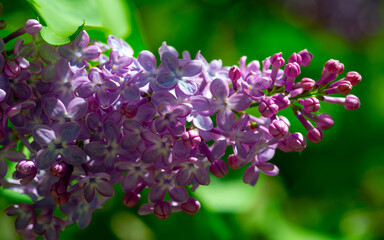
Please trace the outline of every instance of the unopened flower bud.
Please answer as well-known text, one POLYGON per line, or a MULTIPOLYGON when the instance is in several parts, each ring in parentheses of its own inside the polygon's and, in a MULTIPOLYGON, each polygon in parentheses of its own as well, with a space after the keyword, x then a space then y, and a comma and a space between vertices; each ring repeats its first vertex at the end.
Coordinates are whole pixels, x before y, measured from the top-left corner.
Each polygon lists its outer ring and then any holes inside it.
POLYGON ((270 57, 270 61, 272 65, 272 66, 277 67, 279 68, 283 66, 285 62, 284 58, 282 58, 282 53, 280 52, 275 54, 270 57))
POLYGON ((50 170, 50 172, 52 176, 55 176, 60 178, 64 177, 65 174, 67 170, 67 165, 63 162, 55 162, 51 165, 50 170))
POLYGON ((272 96, 272 101, 273 99, 274 103, 278 105, 280 111, 281 110, 282 110, 286 108, 290 105, 290 101, 288 97, 286 95, 279 93, 280 94, 276 94, 272 96))
POLYGON ((132 118, 135 117, 138 111, 138 107, 140 107, 135 103, 123 103, 120 108, 120 113, 126 117, 128 118, 132 118))
POLYGON ((28 19, 24 26, 25 31, 29 34, 32 35, 39 33, 42 28, 42 26, 37 20, 33 19, 29 19, 29 21, 28 19))
POLYGON ((36 174, 37 170, 36 164, 32 161, 22 160, 17 164, 16 168, 21 174, 28 175, 36 174))
POLYGON ((299 103, 304 106, 304 110, 308 112, 317 112, 320 108, 320 104, 319 100, 315 97, 310 97, 305 99, 301 99, 300 98, 299 103))
POLYGON ((272 136, 279 139, 283 137, 288 134, 289 129, 287 125, 284 121, 280 120, 274 120, 269 126, 269 131, 272 136))
POLYGON ((286 143, 289 148, 295 151, 299 151, 297 152, 304 150, 307 144, 305 138, 299 131, 288 136, 287 140, 286 138, 286 143))
POLYGON ((307 138, 311 141, 315 143, 317 143, 323 140, 323 133, 321 129, 317 128, 312 128, 314 129, 309 130, 307 134, 307 138))
POLYGON ((239 169, 241 166, 240 160, 233 154, 232 154, 228 156, 228 164, 230 168, 235 169, 239 169))
POLYGON ((223 178, 228 172, 228 167, 224 161, 222 160, 216 160, 211 164, 210 168, 210 172, 211 170, 212 174, 219 178, 223 178))
POLYGON ((301 64, 302 58, 300 54, 296 53, 294 53, 289 57, 288 61, 289 63, 293 63, 295 62, 299 64, 300 66, 301 64))
POLYGON ((159 202, 154 205, 154 213, 157 218, 161 219, 165 219, 169 217, 171 213, 171 207, 169 203, 167 202, 159 202))
POLYGON ((298 77, 301 72, 300 67, 300 65, 298 63, 294 62, 292 63, 288 63, 284 68, 284 72, 287 77, 294 78, 298 77))
POLYGON ((232 66, 234 67, 231 67, 228 73, 228 76, 229 78, 232 82, 233 83, 237 81, 241 76, 241 72, 239 68, 236 66, 232 66))
POLYGON ((183 143, 186 147, 191 148, 198 146, 200 144, 201 140, 198 129, 194 129, 187 131, 182 134, 181 138, 183 141, 183 143))
POLYGON ((362 78, 360 74, 354 71, 351 71, 346 74, 346 80, 350 82, 352 85, 353 86, 354 86, 361 82, 362 78))
POLYGON ((128 207, 132 207, 136 205, 140 199, 141 195, 140 194, 133 191, 131 191, 126 193, 125 194, 123 200, 124 205, 128 207))
POLYGON ((337 87, 338 90, 341 94, 346 95, 352 90, 352 85, 350 81, 340 81, 337 87))
POLYGON ((331 59, 327 61, 324 67, 325 71, 326 71, 331 74, 338 74, 342 73, 344 69, 344 65, 337 60, 331 59))
POLYGON ((301 81, 301 86, 303 89, 304 90, 308 91, 312 90, 315 85, 316 82, 312 79, 308 78, 303 78, 301 81))
POLYGON ((347 95, 345 101, 344 106, 346 110, 355 110, 359 108, 360 106, 360 101, 358 97, 354 95, 350 94, 351 95, 347 95))
POLYGON ((316 123, 317 127, 324 130, 328 129, 334 125, 334 121, 331 116, 325 113, 321 113, 316 120, 316 123))
POLYGON ((308 53, 307 49, 305 49, 299 52, 299 53, 301 57, 301 62, 300 64, 305 67, 309 65, 313 57, 313 56, 309 51, 308 53))
POLYGON ((201 206, 200 202, 197 200, 193 198, 188 198, 186 202, 182 203, 181 206, 182 211, 188 214, 192 215, 196 214, 199 210, 201 206))
POLYGON ((259 112, 261 113, 263 117, 270 117, 274 115, 279 111, 279 106, 271 99, 273 98, 264 98, 261 102, 258 108, 259 112))

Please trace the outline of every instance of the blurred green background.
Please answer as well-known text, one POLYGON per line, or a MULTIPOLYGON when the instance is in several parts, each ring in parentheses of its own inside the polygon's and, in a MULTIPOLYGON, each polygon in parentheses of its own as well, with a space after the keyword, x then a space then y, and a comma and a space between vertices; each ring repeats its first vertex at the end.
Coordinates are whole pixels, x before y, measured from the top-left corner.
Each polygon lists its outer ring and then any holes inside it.
MULTIPOLYGON (((130 0, 122 4, 127 11, 126 20, 130 29, 124 36, 135 51, 135 57, 143 48, 156 52, 164 40, 179 51, 188 50, 193 57, 199 49, 207 60, 222 59, 224 64, 230 66, 237 63, 241 56, 246 55, 249 61, 255 59, 261 61, 275 53, 282 52, 286 60, 292 53, 307 48, 314 56, 312 63, 302 71, 302 77, 319 78, 324 64, 329 58, 337 59, 345 65, 345 72, 356 70, 363 76, 363 81, 351 91, 361 99, 361 108, 355 111, 347 111, 341 106, 322 104, 320 111, 334 116, 335 126, 324 133, 324 141, 317 144, 309 142, 307 148, 301 153, 285 153, 278 151, 272 161, 280 168, 280 174, 276 177, 261 176, 256 186, 251 187, 242 183, 242 175, 245 169, 231 170, 229 176, 222 180, 213 179, 209 187, 201 187, 193 195, 201 201, 202 207, 199 213, 193 216, 181 213, 172 214, 169 219, 159 220, 153 216, 137 216, 137 207, 128 210, 122 203, 123 192, 116 186, 116 197, 107 201, 103 208, 95 212, 90 226, 82 231, 75 224, 60 234, 60 239, 257 239, 329 240, 334 239, 384 239, 384 126, 384 60, 383 7, 382 1, 337 0, 333 1, 307 0, 255 0, 251 1, 221 0, 130 0)), ((4 8, 1 18, 7 21, 8 29, 1 32, 1 37, 22 26, 25 20, 36 17, 28 4, 20 0, 3 1, 4 8)), ((8 240, 21 238, 14 233, 13 226, 14 218, 6 217, 3 211, 12 202, 0 194, 0 239, 8 240)), ((289 110, 285 114, 291 121, 293 130, 305 131, 289 110)), ((106 36, 95 31, 93 36, 101 39, 106 36)))

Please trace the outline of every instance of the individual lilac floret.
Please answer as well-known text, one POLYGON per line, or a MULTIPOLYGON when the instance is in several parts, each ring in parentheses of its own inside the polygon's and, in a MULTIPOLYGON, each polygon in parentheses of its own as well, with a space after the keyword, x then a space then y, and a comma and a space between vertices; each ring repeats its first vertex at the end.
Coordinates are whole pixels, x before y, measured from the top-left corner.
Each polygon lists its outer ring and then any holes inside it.
POLYGON ((292 63, 288 63, 284 68, 284 72, 287 77, 286 83, 285 92, 289 93, 292 89, 294 84, 295 78, 298 77, 301 72, 300 67, 301 66, 297 63, 296 62, 292 63))
POLYGON ((194 129, 187 131, 183 133, 181 137, 183 141, 183 143, 186 147, 191 148, 198 146, 200 144, 201 140, 198 129, 194 129))
POLYGON ((301 99, 300 98, 299 103, 304 106, 304 110, 308 112, 317 112, 320 108, 320 103, 318 99, 314 97, 310 97, 305 99, 301 99))
POLYGON ((173 135, 167 133, 160 136, 149 131, 144 131, 141 135, 143 139, 147 141, 149 144, 148 148, 147 148, 142 152, 141 159, 144 163, 152 163, 158 161, 159 161, 166 165, 170 164, 171 162, 170 154, 171 146, 173 146, 175 142, 173 135))
POLYGON ((185 130, 185 121, 182 120, 192 112, 192 106, 189 104, 180 104, 173 106, 166 104, 162 104, 158 106, 158 111, 160 116, 155 119, 154 124, 155 128, 158 133, 163 133, 166 129, 170 132, 175 135, 181 135, 185 130))
POLYGON ((29 21, 28 19, 24 26, 25 31, 29 34, 32 35, 39 33, 42 28, 42 26, 37 20, 33 19, 29 19, 29 21))
POLYGON ((119 55, 122 56, 132 57, 134 52, 131 46, 124 41, 123 39, 119 39, 112 35, 109 35, 107 39, 107 42, 110 47, 114 50, 118 51, 119 55))
POLYGON ((45 169, 51 166, 52 163, 56 160, 59 155, 61 156, 62 160, 69 164, 74 165, 79 165, 85 162, 86 158, 84 151, 77 146, 72 144, 79 134, 80 128, 77 123, 70 122, 68 123, 64 123, 60 129, 57 135, 52 129, 48 127, 43 125, 39 125, 34 128, 32 133, 35 141, 43 147, 36 155, 36 161, 38 169, 45 169))
POLYGON ((345 98, 337 97, 323 96, 321 100, 323 101, 332 103, 337 104, 344 105, 345 109, 348 110, 355 110, 359 108, 360 106, 360 101, 358 97, 354 95, 350 94, 351 95, 347 95, 345 98))
POLYGON ((297 111, 295 115, 303 125, 308 132, 307 134, 307 138, 311 141, 315 143, 317 143, 323 140, 323 133, 321 129, 319 128, 315 128, 309 120, 308 120, 303 116, 301 111, 297 111))
POLYGON ((293 150, 298 152, 304 150, 306 146, 307 145, 306 140, 303 135, 299 132, 295 132, 297 133, 290 134, 287 138, 286 140, 288 147, 289 147, 293 150))
POLYGON ((241 78, 241 73, 240 69, 236 66, 232 66, 234 67, 231 67, 228 73, 228 76, 229 78, 232 82, 233 87, 235 91, 237 91, 238 85, 237 81, 241 78))
POLYGON ((303 90, 307 91, 311 91, 315 85, 316 83, 313 79, 307 78, 303 78, 300 83, 301 83, 301 88, 302 86, 303 90))
POLYGON ((236 115, 231 111, 243 111, 249 107, 251 103, 251 99, 246 95, 242 93, 236 93, 229 96, 229 89, 227 84, 224 80, 220 79, 216 79, 210 83, 210 90, 215 99, 211 100, 209 110, 207 111, 207 115, 210 116, 218 112, 216 119, 217 126, 223 130, 228 131, 234 127, 236 120, 236 115))
POLYGON ((275 165, 271 163, 260 161, 256 159, 252 163, 245 171, 243 178, 243 182, 252 186, 253 186, 257 183, 259 176, 259 170, 265 174, 271 176, 276 176, 279 172, 279 170, 276 165, 275 165))
POLYGON ((273 120, 269 126, 269 133, 274 137, 279 139, 287 135, 289 130, 289 128, 287 124, 282 120, 273 120))
POLYGON ((13 177, 14 179, 18 179, 20 180, 20 184, 24 185, 27 184, 32 181, 35 177, 37 173, 37 169, 36 164, 32 161, 23 160, 16 165, 16 170, 18 170, 13 173, 13 177))
POLYGON ((76 38, 71 45, 64 45, 59 47, 58 50, 60 55, 65 58, 70 59, 69 66, 76 72, 84 68, 88 64, 86 60, 92 60, 96 59, 101 55, 101 51, 98 47, 94 45, 88 46, 89 40, 89 35, 83 29, 76 38))
POLYGON ((179 186, 185 186, 191 184, 192 179, 198 183, 198 184, 203 185, 208 185, 210 182, 210 178, 208 172, 204 167, 204 162, 194 157, 190 157, 186 161, 179 163, 175 165, 174 169, 178 169, 176 177, 176 184, 179 186))
POLYGON ((290 105, 290 101, 288 97, 288 96, 278 93, 280 94, 276 94, 272 96, 272 101, 273 99, 274 103, 278 105, 280 111, 281 110, 282 110, 286 108, 290 105))
POLYGON ((165 172, 161 172, 157 174, 155 178, 157 182, 157 184, 151 188, 148 197, 151 203, 158 203, 163 201, 166 192, 168 191, 169 195, 174 201, 178 202, 182 202, 186 201, 188 197, 188 193, 186 189, 183 187, 178 186, 176 183, 176 175, 175 173, 171 173, 169 174, 165 172))
POLYGON ((327 61, 324 67, 322 75, 320 79, 316 82, 316 86, 319 87, 327 84, 332 81, 336 79, 337 75, 343 72, 344 68, 344 65, 337 60, 331 59, 328 61, 327 61))
POLYGON ((346 80, 350 82, 351 82, 352 86, 355 86, 361 82, 362 78, 360 74, 354 71, 351 71, 346 74, 346 80))
POLYGON ((261 90, 265 90, 268 89, 271 85, 272 81, 270 77, 257 76, 256 74, 252 74, 250 73, 242 83, 242 87, 244 92, 254 100, 258 102, 259 98, 265 95, 263 91, 261 90))
POLYGON ((272 89, 274 85, 278 75, 278 73, 281 67, 284 65, 285 61, 283 57, 281 52, 275 54, 270 57, 270 62, 272 66, 272 69, 270 77, 272 81, 270 87, 268 88, 272 89))
POLYGON ((85 203, 89 203, 94 199, 95 195, 95 189, 101 195, 105 197, 112 197, 114 194, 114 190, 111 183, 110 182, 110 177, 108 174, 104 173, 96 173, 96 174, 89 176, 84 177, 79 183, 80 188, 81 186, 82 193, 81 195, 82 199, 85 203))
POLYGON ((307 49, 305 49, 301 51, 297 54, 300 54, 301 58, 301 60, 300 65, 305 67, 309 65, 313 57, 313 56, 310 52, 309 53, 307 49))
POLYGON ((176 56, 170 52, 164 52, 162 56, 162 65, 169 71, 161 73, 157 76, 157 82, 159 86, 168 89, 172 88, 176 86, 184 93, 188 95, 192 95, 196 93, 198 89, 197 85, 193 78, 197 75, 201 73, 202 69, 202 66, 200 62, 196 60, 193 60, 184 65, 181 69, 178 60, 176 56))
POLYGON ((260 113, 261 113, 263 117, 271 117, 277 113, 279 109, 279 107, 270 97, 266 97, 261 101, 258 109, 260 113))
POLYGON ((200 202, 197 200, 193 198, 188 198, 186 202, 182 203, 180 207, 181 207, 182 211, 190 215, 196 214, 199 210, 201 206, 200 202))

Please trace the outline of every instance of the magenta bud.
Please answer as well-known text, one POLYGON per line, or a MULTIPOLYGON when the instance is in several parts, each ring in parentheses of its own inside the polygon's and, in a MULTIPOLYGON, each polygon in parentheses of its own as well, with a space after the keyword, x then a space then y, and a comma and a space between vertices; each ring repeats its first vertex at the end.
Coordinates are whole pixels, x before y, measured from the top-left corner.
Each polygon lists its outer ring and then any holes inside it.
POLYGON ((317 128, 312 128, 314 129, 309 130, 307 134, 307 138, 311 141, 315 143, 317 143, 323 140, 323 133, 321 129, 317 128))
POLYGON ((272 65, 272 66, 280 68, 281 67, 284 65, 285 61, 282 57, 282 53, 280 52, 275 54, 270 57, 270 61, 272 65))
POLYGON ((280 111, 281 110, 286 108, 290 105, 290 101, 289 99, 286 95, 279 93, 280 94, 276 94, 272 96, 272 100, 278 105, 280 111))
POLYGON ((289 129, 287 125, 284 121, 280 120, 273 120, 271 124, 270 124, 268 129, 269 129, 270 134, 274 137, 279 139, 283 137, 288 134, 289 129))
POLYGON ((352 90, 352 85, 350 81, 342 80, 344 81, 340 81, 337 87, 338 90, 341 94, 346 95, 352 90))
POLYGON ((37 169, 36 164, 32 161, 22 160, 16 165, 16 169, 22 174, 27 175, 33 175, 37 173, 37 169))
POLYGON ((186 147, 191 148, 198 146, 200 144, 201 140, 198 129, 193 129, 183 133, 181 137, 183 141, 183 143, 186 147))
POLYGON ((210 172, 211 171, 213 175, 219 178, 223 178, 228 172, 228 167, 224 161, 222 160, 216 160, 211 164, 210 168, 210 172))
POLYGON ((294 151, 299 151, 297 152, 304 150, 307 144, 306 141, 305 137, 299 132, 297 132, 288 136, 288 137, 286 140, 287 147, 293 150, 294 151))
POLYGON ((334 121, 331 116, 325 113, 321 113, 316 121, 316 124, 318 128, 325 130, 330 128, 334 125, 334 121))
POLYGON ((360 101, 358 97, 354 95, 351 94, 346 96, 344 106, 346 110, 355 110, 359 108, 360 106, 360 101))
POLYGON ((55 176, 60 178, 64 177, 65 174, 67 170, 67 165, 63 162, 55 162, 51 165, 50 170, 50 172, 52 176, 55 176))
POLYGON ((123 200, 124 205, 128 207, 132 207, 136 205, 140 199, 141 195, 140 194, 133 191, 131 191, 126 193, 125 194, 123 200))
POLYGON ((157 218, 161 219, 165 219, 169 217, 171 213, 171 207, 169 203, 164 201, 162 202, 156 203, 154 206, 154 213, 157 218))
POLYGON ((301 81, 301 86, 303 89, 304 90, 308 91, 312 90, 316 83, 313 79, 307 78, 303 78, 301 81))
POLYGON ((233 154, 232 154, 228 156, 228 164, 230 168, 235 169, 239 169, 241 166, 240 160, 233 154))
POLYGON ((24 26, 25 31, 29 34, 32 35, 39 33, 42 28, 42 26, 37 20, 33 19, 29 19, 29 21, 28 19, 24 26))
POLYGON ((331 74, 338 74, 342 73, 344 69, 344 65, 337 60, 331 59, 327 61, 324 67, 325 71, 326 71, 331 74))
POLYGON ((299 53, 301 57, 301 65, 306 67, 307 66, 309 65, 313 57, 313 56, 309 51, 308 53, 307 49, 305 49, 299 52, 299 53))
POLYGON ((301 99, 300 98, 299 103, 304 106, 304 110, 308 112, 317 112, 320 108, 320 104, 319 100, 315 97, 310 97, 305 99, 301 99))
POLYGON ((352 86, 354 86, 361 82, 362 78, 360 74, 354 71, 351 71, 346 74, 346 80, 350 82, 351 82, 352 86))
POLYGON ((199 210, 201 206, 200 202, 197 200, 193 198, 188 198, 186 202, 182 203, 181 206, 182 211, 190 215, 192 215, 196 214, 199 210))
POLYGON ((241 76, 241 72, 239 68, 236 66, 232 66, 234 67, 231 67, 228 73, 228 75, 229 79, 233 82, 237 81, 241 76))
POLYGON ((298 63, 294 62, 293 63, 289 63, 285 65, 284 70, 284 72, 287 77, 294 78, 298 77, 301 72, 300 67, 300 65, 298 63))
POLYGON ((300 66, 301 64, 302 58, 300 54, 294 53, 289 57, 288 61, 289 63, 293 63, 295 62, 299 64, 300 66))
POLYGON ((271 99, 273 98, 264 98, 260 103, 260 104, 258 108, 259 112, 261 113, 263 117, 267 117, 268 118, 274 115, 279 111, 279 106, 271 99))

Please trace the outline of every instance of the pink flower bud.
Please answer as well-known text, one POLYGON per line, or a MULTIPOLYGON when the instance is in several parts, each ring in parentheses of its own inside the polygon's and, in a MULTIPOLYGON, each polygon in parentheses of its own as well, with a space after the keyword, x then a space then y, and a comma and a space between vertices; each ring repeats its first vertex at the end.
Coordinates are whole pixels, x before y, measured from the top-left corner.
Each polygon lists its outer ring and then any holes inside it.
POLYGON ((201 207, 200 202, 193 198, 187 198, 189 199, 185 202, 181 204, 181 207, 182 211, 190 215, 194 215, 195 214, 199 211, 200 207, 201 207))
POLYGON ((287 77, 294 78, 298 77, 301 72, 300 67, 301 66, 297 63, 295 62, 293 63, 288 63, 284 68, 284 72, 287 77))
POLYGON ((354 86, 361 82, 362 78, 360 74, 354 71, 351 71, 347 73, 346 78, 347 81, 351 82, 352 86, 354 86))
POLYGON ((28 19, 24 26, 25 31, 29 34, 32 35, 39 33, 42 28, 42 26, 37 20, 33 19, 29 19, 29 21, 28 19))
POLYGON ((301 65, 306 67, 307 66, 309 65, 313 57, 313 56, 309 51, 308 53, 307 49, 305 49, 299 52, 299 53, 301 57, 301 65))
POLYGON ((237 81, 241 76, 241 72, 239 68, 236 66, 232 66, 234 67, 231 67, 228 73, 228 75, 229 79, 233 82, 237 81))
POLYGON ((351 82, 347 81, 340 81, 337 87, 338 90, 341 94, 346 95, 352 90, 352 86, 351 82))
POLYGON ((308 112, 317 112, 320 108, 320 103, 318 99, 314 97, 309 97, 311 98, 301 99, 300 98, 299 103, 304 106, 304 110, 308 112))
POLYGON ((269 126, 269 131, 272 136, 279 139, 283 137, 288 134, 288 131, 289 129, 287 125, 284 121, 280 120, 274 120, 269 126))
POLYGON ((278 105, 280 111, 281 110, 286 108, 290 105, 290 101, 289 99, 286 95, 282 94, 276 94, 272 96, 272 100, 278 105))
POLYGON ((296 53, 294 53, 289 57, 288 61, 289 63, 293 63, 295 62, 299 64, 300 66, 301 64, 302 58, 300 54, 296 53))
POLYGON ((328 129, 334 125, 334 121, 331 116, 325 113, 321 113, 316 120, 316 123, 317 127, 324 130, 328 129))
POLYGON ((306 146, 307 145, 306 140, 303 135, 299 132, 297 132, 288 136, 287 140, 286 138, 286 143, 289 148, 295 151, 299 151, 297 152, 304 150, 306 146))
POLYGON ((282 57, 282 53, 280 52, 275 54, 270 57, 270 61, 273 66, 276 67, 280 68, 281 67, 284 65, 285 61, 282 57))
POLYGON ((16 168, 21 174, 28 175, 36 174, 37 170, 36 164, 32 161, 22 160, 16 166, 16 168))
POLYGON ((279 108, 279 106, 271 99, 273 98, 264 98, 261 102, 258 108, 259 112, 265 117, 270 117, 274 115, 278 112, 279 108))
POLYGON ((326 71, 331 74, 338 74, 342 73, 344 69, 344 65, 337 60, 331 59, 327 61, 324 67, 325 71, 326 71))
POLYGON ((50 170, 50 172, 52 176, 55 176, 60 178, 64 177, 65 174, 67 170, 67 165, 63 162, 55 162, 51 165, 50 170))
POLYGON ((322 133, 321 129, 317 128, 312 128, 314 129, 309 130, 307 134, 307 138, 311 141, 315 143, 317 143, 323 140, 323 131, 322 133))
POLYGON ((126 193, 125 194, 123 200, 124 205, 128 207, 132 207, 136 205, 140 199, 141 195, 133 191, 131 191, 126 193))
POLYGON ((167 202, 159 202, 154 205, 154 213, 157 218, 161 219, 165 219, 169 217, 171 213, 171 207, 169 203, 167 202))
POLYGON ((224 161, 220 160, 216 160, 211 164, 210 168, 210 172, 211 170, 212 174, 219 178, 223 178, 228 172, 228 167, 224 161))
POLYGON ((232 154, 228 156, 228 164, 230 168, 235 169, 239 169, 241 166, 240 160, 233 154, 232 154))
POLYGON ((346 110, 355 110, 359 108, 360 106, 360 101, 358 97, 354 95, 350 94, 351 95, 347 95, 345 101, 344 106, 346 110))
POLYGON ((200 138, 198 129, 193 129, 183 133, 181 137, 185 146, 189 148, 191 148, 195 147, 199 145, 201 141, 201 138, 200 138))
POLYGON ((312 90, 315 85, 316 82, 312 79, 308 78, 303 78, 301 81, 301 86, 303 89, 304 90, 308 91, 312 90))

